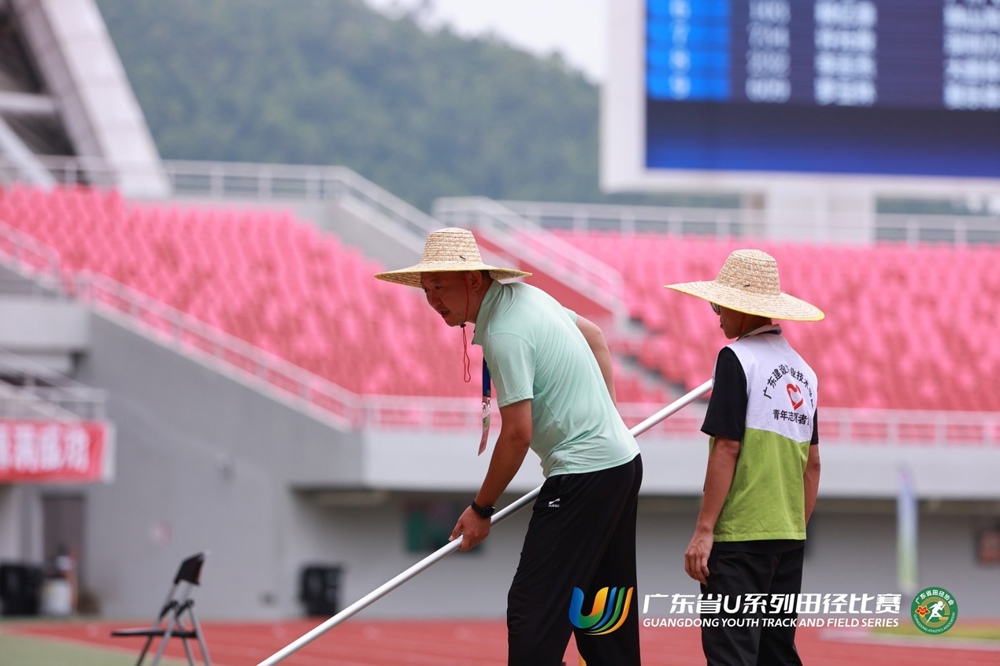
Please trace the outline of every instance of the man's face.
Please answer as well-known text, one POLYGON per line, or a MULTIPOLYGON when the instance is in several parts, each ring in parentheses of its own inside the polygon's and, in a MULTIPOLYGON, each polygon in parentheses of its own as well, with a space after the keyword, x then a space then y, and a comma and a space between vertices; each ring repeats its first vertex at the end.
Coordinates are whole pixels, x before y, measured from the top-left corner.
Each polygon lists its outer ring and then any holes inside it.
POLYGON ((459 326, 466 322, 471 294, 471 288, 468 281, 469 274, 464 272, 421 273, 421 282, 428 304, 441 315, 445 322, 450 326, 459 326))

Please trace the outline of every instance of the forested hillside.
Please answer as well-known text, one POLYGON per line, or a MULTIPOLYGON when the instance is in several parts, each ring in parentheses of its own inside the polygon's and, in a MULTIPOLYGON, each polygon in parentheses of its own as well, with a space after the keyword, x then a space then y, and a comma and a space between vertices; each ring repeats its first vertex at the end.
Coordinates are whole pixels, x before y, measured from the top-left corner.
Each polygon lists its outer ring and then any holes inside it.
POLYGON ((438 196, 483 195, 498 198, 579 201, 604 200, 598 189, 598 89, 557 58, 539 59, 493 39, 464 40, 446 29, 425 32, 412 15, 390 19, 356 0, 97 0, 163 158, 345 165, 424 209, 438 196))

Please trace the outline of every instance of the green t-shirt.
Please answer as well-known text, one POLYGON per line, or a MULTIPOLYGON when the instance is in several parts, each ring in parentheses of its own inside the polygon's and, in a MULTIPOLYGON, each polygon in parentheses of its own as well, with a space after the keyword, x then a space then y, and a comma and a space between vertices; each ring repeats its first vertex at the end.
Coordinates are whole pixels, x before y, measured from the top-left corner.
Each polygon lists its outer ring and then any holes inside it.
POLYGON ((540 458, 544 476, 593 472, 618 466, 632 460, 639 452, 638 446, 614 406, 594 355, 576 324, 576 316, 543 291, 523 283, 503 284, 495 281, 488 290, 478 313, 473 343, 481 346, 496 389, 498 406, 502 407, 524 400, 531 400, 533 430, 531 448, 540 458))

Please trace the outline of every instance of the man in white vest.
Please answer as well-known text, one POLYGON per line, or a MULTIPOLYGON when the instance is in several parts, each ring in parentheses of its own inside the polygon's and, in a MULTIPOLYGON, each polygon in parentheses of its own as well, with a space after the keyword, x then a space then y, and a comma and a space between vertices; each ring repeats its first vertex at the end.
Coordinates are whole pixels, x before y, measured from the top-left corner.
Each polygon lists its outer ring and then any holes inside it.
POLYGON ((718 613, 703 613, 703 618, 734 618, 741 621, 702 624, 702 646, 709 665, 801 665, 794 643, 795 602, 800 591, 806 527, 816 501, 820 472, 817 424, 818 381, 814 372, 786 340, 773 320, 818 321, 825 315, 816 307, 781 291, 776 260, 760 250, 735 250, 728 258, 715 280, 666 285, 670 288, 709 301, 727 338, 736 340, 719 351, 713 376, 714 384, 702 431, 710 436, 710 450, 701 506, 694 535, 685 553, 685 572, 700 583, 704 609, 721 601, 718 613))

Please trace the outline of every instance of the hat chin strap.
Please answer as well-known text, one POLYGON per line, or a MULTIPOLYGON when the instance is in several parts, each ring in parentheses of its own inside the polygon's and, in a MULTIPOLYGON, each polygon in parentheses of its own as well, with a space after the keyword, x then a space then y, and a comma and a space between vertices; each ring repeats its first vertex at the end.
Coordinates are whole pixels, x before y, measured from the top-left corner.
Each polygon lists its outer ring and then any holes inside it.
POLYGON ((466 287, 466 304, 464 318, 460 326, 462 330, 463 338, 463 361, 464 373, 463 377, 465 383, 471 383, 471 361, 468 352, 468 345, 466 328, 466 324, 469 316, 470 300, 470 288, 467 276, 465 281, 466 287))

